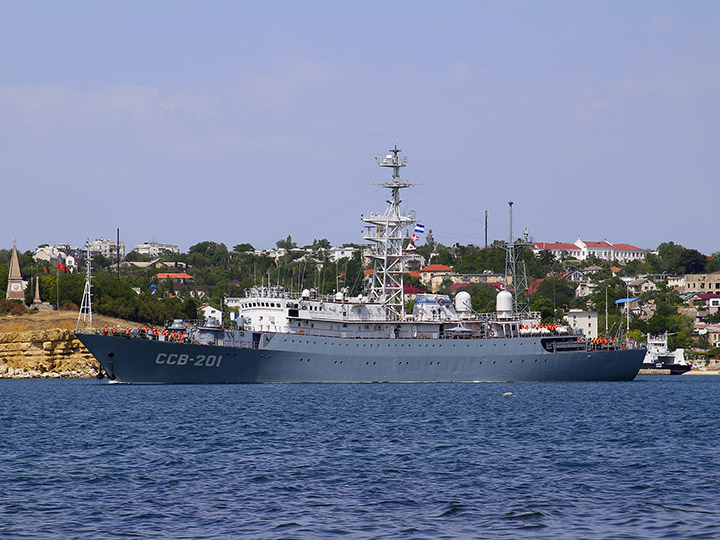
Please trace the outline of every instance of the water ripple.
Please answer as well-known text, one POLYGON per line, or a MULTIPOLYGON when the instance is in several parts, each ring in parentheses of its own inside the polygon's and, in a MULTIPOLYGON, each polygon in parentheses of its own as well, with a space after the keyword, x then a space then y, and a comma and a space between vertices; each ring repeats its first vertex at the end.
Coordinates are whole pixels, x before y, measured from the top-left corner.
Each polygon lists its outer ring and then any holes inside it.
POLYGON ((716 496, 720 473, 717 377, 653 377, 626 383, 345 385, 109 386, 86 381, 0 381, 0 537, 44 539, 189 538, 432 538, 690 538, 720 538, 720 502, 716 496), (501 399, 504 391, 512 391, 516 399, 501 399))

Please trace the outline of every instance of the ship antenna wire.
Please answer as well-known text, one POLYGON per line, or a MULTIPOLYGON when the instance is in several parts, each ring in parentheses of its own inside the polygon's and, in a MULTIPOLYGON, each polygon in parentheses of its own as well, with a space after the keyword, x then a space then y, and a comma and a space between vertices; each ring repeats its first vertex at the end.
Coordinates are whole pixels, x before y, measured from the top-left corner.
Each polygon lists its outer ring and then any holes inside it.
MULTIPOLYGON (((332 215, 354 204, 355 203, 372 195, 383 188, 379 187, 370 192, 363 195, 317 218, 295 228, 288 232, 289 236, 290 235, 332 215)), ((269 241, 262 244, 264 246, 269 244, 269 241)))
MULTIPOLYGON (((477 223, 484 225, 484 222, 477 219, 451 206, 428 195, 417 189, 413 190, 418 194, 434 202, 447 208, 452 211, 469 219, 477 223)), ((494 227, 490 226, 488 228, 493 230, 504 235, 506 231, 502 231, 494 227)))

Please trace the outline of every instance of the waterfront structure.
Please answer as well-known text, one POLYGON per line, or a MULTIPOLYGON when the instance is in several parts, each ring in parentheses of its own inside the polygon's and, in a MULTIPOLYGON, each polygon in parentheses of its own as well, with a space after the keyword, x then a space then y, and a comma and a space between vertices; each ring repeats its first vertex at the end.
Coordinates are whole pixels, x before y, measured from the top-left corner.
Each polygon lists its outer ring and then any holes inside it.
POLYGON ((564 316, 570 327, 576 330, 581 330, 587 339, 593 339, 598 337, 598 316, 597 312, 578 309, 571 309, 564 314, 564 316))
POLYGON ((117 259, 119 249, 119 255, 121 259, 125 257, 125 247, 124 242, 117 242, 113 240, 103 239, 97 239, 92 241, 88 241, 87 244, 90 254, 94 254, 99 253, 105 257, 113 260, 117 259))
POLYGON ((658 287, 656 283, 652 280, 648 278, 638 278, 629 282, 627 285, 630 291, 634 294, 639 294, 644 292, 657 291, 658 287))
POLYGON ((350 259, 359 251, 357 247, 349 246, 343 247, 332 247, 328 250, 329 258, 330 262, 336 262, 342 259, 350 259))
POLYGON ((444 280, 449 279, 449 276, 454 273, 453 267, 441 264, 432 264, 419 270, 420 280, 423 286, 432 292, 437 292, 441 287, 444 280))
POLYGON ((625 243, 613 244, 606 240, 600 241, 583 241, 579 236, 575 243, 559 243, 537 242, 532 245, 533 254, 537 255, 544 250, 550 251, 554 258, 558 260, 568 258, 582 261, 592 257, 602 260, 625 262, 644 259, 645 250, 625 243))
POLYGON ((25 292, 26 283, 23 281, 20 269, 16 245, 13 243, 6 295, 6 299, 17 300, 25 301, 25 292))
POLYGON ((186 280, 191 280, 195 277, 184 272, 178 273, 174 273, 162 272, 164 273, 159 273, 155 276, 159 279, 167 279, 178 280, 182 283, 186 283, 186 280))
POLYGON ((720 271, 703 274, 685 274, 685 292, 704 292, 711 293, 720 292, 720 271))
POLYGON ((197 309, 198 314, 206 321, 208 321, 212 319, 218 323, 216 324, 222 325, 223 320, 223 316, 222 311, 206 303, 202 306, 197 309))
POLYGON ((147 255, 153 257, 157 257, 167 252, 178 254, 180 253, 179 246, 172 244, 161 243, 155 242, 144 242, 146 243, 134 245, 133 251, 143 255, 147 255))
POLYGON ((667 286, 683 293, 686 289, 686 282, 685 275, 667 275, 660 278, 667 280, 667 286))
POLYGON ((455 285, 488 284, 506 284, 506 277, 502 274, 496 274, 489 270, 478 274, 462 274, 458 273, 450 266, 439 264, 431 264, 418 271, 421 283, 427 290, 434 293, 439 291, 445 282, 455 285))

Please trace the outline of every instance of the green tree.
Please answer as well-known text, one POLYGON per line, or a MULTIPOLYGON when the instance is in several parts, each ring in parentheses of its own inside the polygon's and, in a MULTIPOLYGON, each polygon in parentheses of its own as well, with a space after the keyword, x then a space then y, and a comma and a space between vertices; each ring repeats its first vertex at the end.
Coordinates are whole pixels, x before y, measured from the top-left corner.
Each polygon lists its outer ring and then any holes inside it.
POLYGON ((279 249, 285 249, 289 251, 290 250, 297 247, 296 243, 292 241, 291 235, 287 235, 289 236, 284 240, 278 240, 276 243, 276 247, 279 249))
POLYGON ((312 249, 317 250, 321 249, 326 250, 331 249, 332 245, 328 239, 324 238, 323 239, 317 240, 318 239, 313 240, 312 249))
POLYGON ((538 301, 542 299, 550 301, 553 306, 557 308, 570 307, 575 299, 574 293, 576 287, 572 283, 554 276, 549 276, 539 284, 535 293, 531 297, 531 306, 533 310, 537 309, 535 306, 538 301))
POLYGON ((153 260, 153 257, 147 254, 142 254, 134 250, 125 256, 124 260, 128 262, 148 262, 153 260))
POLYGON ((117 262, 105 256, 100 253, 94 253, 92 257, 92 264, 94 268, 103 269, 109 268, 109 267, 117 262))
POLYGON ((680 274, 685 274, 704 273, 707 262, 707 258, 697 250, 684 248, 683 246, 674 244, 673 242, 662 243, 658 247, 658 252, 659 256, 662 261, 663 271, 667 273, 680 274))

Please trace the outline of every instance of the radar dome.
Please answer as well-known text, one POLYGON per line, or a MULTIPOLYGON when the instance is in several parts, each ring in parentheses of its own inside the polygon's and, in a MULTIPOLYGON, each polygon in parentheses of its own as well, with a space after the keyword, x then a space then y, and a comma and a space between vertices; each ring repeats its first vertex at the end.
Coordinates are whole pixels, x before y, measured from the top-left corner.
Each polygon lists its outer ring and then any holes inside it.
POLYGON ((471 296, 468 292, 464 291, 460 291, 455 298, 455 305, 456 311, 461 312, 471 312, 471 296))
POLYGON ((310 291, 308 289, 304 289, 302 292, 302 298, 304 299, 308 299, 310 295, 310 291))
POLYGON ((513 311, 513 298, 511 293, 507 289, 499 292, 496 298, 496 308, 498 313, 510 315, 513 311))

